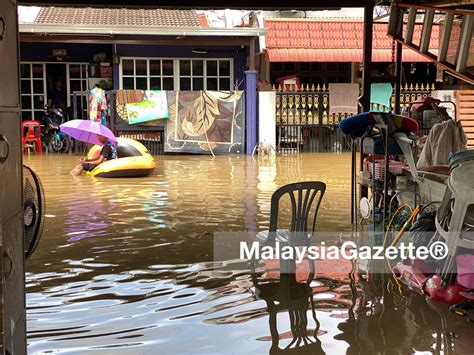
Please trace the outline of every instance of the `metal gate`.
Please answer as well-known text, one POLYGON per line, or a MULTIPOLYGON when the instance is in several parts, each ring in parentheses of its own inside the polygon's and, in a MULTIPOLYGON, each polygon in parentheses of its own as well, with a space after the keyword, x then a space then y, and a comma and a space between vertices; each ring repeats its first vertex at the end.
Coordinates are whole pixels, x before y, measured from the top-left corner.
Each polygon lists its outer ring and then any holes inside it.
POLYGON ((318 85, 316 88, 307 86, 304 90, 298 89, 294 86, 285 91, 279 89, 276 93, 276 100, 277 150, 281 152, 340 152, 350 150, 350 144, 338 128, 339 121, 347 115, 345 114, 329 114, 329 92, 324 84, 322 88, 318 85))
MULTIPOLYGON (((276 125, 277 151, 285 153, 290 152, 337 152, 350 151, 350 142, 338 128, 338 122, 349 115, 345 113, 329 113, 329 91, 326 85, 320 86, 309 85, 298 87, 294 85, 285 85, 285 87, 273 88, 276 92, 276 125)), ((402 108, 408 107, 410 103, 431 95, 435 84, 412 84, 402 87, 400 104, 402 108)), ((379 111, 389 111, 394 109, 395 101, 392 95, 390 108, 376 105, 372 105, 372 110, 379 111)))

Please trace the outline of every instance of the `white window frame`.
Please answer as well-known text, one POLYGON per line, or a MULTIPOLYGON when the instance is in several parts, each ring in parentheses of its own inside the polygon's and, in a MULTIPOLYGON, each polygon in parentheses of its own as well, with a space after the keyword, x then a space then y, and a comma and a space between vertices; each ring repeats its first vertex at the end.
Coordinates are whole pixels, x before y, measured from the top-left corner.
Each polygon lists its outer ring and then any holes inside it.
POLYGON ((66 71, 67 91, 69 94, 67 98, 67 105, 68 107, 72 105, 73 94, 73 90, 72 92, 70 86, 71 81, 79 81, 80 83, 80 91, 85 92, 83 91, 89 90, 89 79, 88 74, 89 70, 88 65, 90 64, 83 62, 68 62, 66 67, 66 71), (80 74, 81 74, 80 78, 71 78, 70 75, 70 65, 80 65, 81 69, 80 74), (85 73, 85 77, 82 76, 84 73, 82 70, 82 66, 85 66, 85 73), (84 80, 86 84, 84 88, 83 84, 84 80))
POLYGON ((230 71, 229 76, 221 76, 219 71, 220 67, 220 62, 226 60, 226 59, 209 58, 205 63, 204 71, 205 75, 204 78, 205 82, 205 86, 207 89, 207 81, 209 78, 213 78, 217 79, 218 90, 220 90, 220 79, 223 78, 228 78, 229 80, 229 90, 232 88, 233 84, 233 74, 232 76, 233 70, 233 63, 230 63, 229 68, 230 71), (213 75, 211 76, 207 74, 207 61, 217 61, 217 75, 213 75))
POLYGON ((174 61, 172 59, 156 58, 151 58, 147 60, 147 88, 151 88, 151 78, 159 78, 160 80, 160 87, 163 88, 163 79, 167 78, 171 78, 173 81, 173 87, 176 87, 175 77, 174 73, 175 75, 176 70, 174 61), (166 74, 163 74, 163 61, 171 61, 173 64, 173 75, 166 74), (158 75, 151 75, 151 61, 159 61, 160 63, 160 74, 158 75))
POLYGON ((179 71, 180 75, 179 76, 179 83, 182 78, 185 78, 190 80, 191 91, 195 90, 193 82, 194 77, 195 78, 201 78, 203 81, 203 88, 197 90, 205 90, 206 86, 206 61, 201 59, 195 59, 197 58, 192 59, 179 59, 178 62, 178 67, 179 69, 181 61, 189 61, 190 63, 190 74, 188 75, 181 75, 181 73, 180 68, 179 71), (203 65, 203 70, 202 75, 194 75, 193 61, 201 61, 203 65))
POLYGON ((46 70, 46 63, 40 62, 20 62, 20 68, 22 64, 23 65, 29 65, 30 69, 30 74, 29 78, 22 77, 20 72, 20 94, 21 98, 20 102, 22 102, 24 97, 30 97, 30 101, 31 107, 30 109, 25 109, 21 106, 21 112, 31 112, 31 120, 35 120, 35 112, 44 112, 44 107, 39 109, 34 107, 34 101, 35 97, 43 97, 43 107, 47 102, 46 70), (43 69, 43 76, 34 78, 33 73, 33 65, 42 65, 43 69), (34 80, 43 81, 43 93, 34 93, 34 86, 33 84, 34 80), (30 87, 30 93, 25 94, 21 92, 22 85, 21 85, 23 81, 29 81, 30 87))
MULTIPOLYGON (((143 75, 135 76, 135 60, 147 60, 147 91, 150 87, 150 78, 155 76, 150 76, 150 60, 161 60, 159 61, 169 60, 173 61, 174 90, 179 92, 180 88, 180 60, 187 60, 191 61, 191 75, 183 76, 187 78, 191 78, 191 89, 192 87, 192 61, 203 61, 203 75, 198 77, 203 77, 204 86, 203 90, 207 90, 207 61, 217 61, 218 63, 217 75, 210 76, 210 78, 216 78, 218 82, 218 88, 219 86, 219 80, 221 77, 219 73, 219 61, 229 61, 230 71, 229 76, 222 76, 222 78, 229 78, 229 90, 232 90, 234 79, 234 58, 202 58, 198 57, 194 58, 178 58, 156 57, 121 57, 119 65, 119 88, 123 90, 123 78, 134 78, 134 87, 136 87, 136 77, 144 77, 143 75), (133 60, 134 70, 134 75, 123 75, 123 60, 133 60)), ((172 76, 169 75, 163 76, 162 71, 162 66, 160 66, 161 87, 163 87, 163 78, 172 76)))
MULTIPOLYGON (((41 61, 21 61, 20 65, 30 65, 30 78, 24 78, 20 77, 20 81, 25 80, 23 81, 30 80, 30 94, 24 94, 20 93, 21 96, 31 96, 31 109, 20 109, 23 111, 27 111, 32 113, 32 119, 34 119, 34 112, 43 112, 45 108, 37 109, 34 108, 34 96, 43 96, 43 101, 46 106, 48 98, 47 85, 47 79, 46 64, 66 64, 66 89, 69 94, 67 96, 67 105, 68 107, 72 105, 73 94, 70 90, 70 80, 76 80, 80 81, 81 85, 81 90, 84 91, 88 90, 89 86, 88 77, 88 62, 57 62, 51 61, 45 62, 41 61), (85 77, 82 77, 83 72, 81 70, 81 78, 70 78, 70 65, 85 65, 86 69, 85 73, 85 77), (33 80, 43 80, 43 94, 35 94, 33 91, 33 80), (33 65, 43 65, 43 78, 33 78, 33 65), (86 83, 86 87, 83 87, 83 83, 84 79, 86 83)), ((21 92, 21 85, 20 90, 21 92)))

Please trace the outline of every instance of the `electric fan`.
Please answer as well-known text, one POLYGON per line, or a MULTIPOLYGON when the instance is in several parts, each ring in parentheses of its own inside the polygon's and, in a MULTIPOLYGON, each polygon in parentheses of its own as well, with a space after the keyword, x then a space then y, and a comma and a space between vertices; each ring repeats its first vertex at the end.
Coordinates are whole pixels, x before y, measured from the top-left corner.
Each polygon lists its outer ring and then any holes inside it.
POLYGON ((39 177, 30 167, 23 165, 23 211, 24 233, 24 242, 25 258, 29 258, 32 254, 37 246, 43 232, 45 208, 45 202, 43 189, 39 177))

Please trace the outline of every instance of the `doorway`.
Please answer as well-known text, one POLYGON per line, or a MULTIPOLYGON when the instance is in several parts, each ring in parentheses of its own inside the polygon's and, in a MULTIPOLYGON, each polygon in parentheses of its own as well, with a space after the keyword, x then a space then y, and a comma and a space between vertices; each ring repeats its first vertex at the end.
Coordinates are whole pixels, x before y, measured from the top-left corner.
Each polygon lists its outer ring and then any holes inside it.
POLYGON ((67 84, 67 64, 62 63, 58 64, 54 63, 55 64, 46 64, 46 85, 47 101, 48 107, 54 106, 60 108, 65 111, 68 106, 67 97, 68 99, 67 84))

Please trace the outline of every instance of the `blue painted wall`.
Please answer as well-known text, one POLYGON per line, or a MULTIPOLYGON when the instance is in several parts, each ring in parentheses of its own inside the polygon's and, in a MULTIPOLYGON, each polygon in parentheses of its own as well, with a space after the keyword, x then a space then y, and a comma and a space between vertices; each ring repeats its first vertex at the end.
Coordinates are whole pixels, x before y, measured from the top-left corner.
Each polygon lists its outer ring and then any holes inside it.
MULTIPOLYGON (((169 46, 137 45, 116 45, 116 54, 123 57, 154 57, 177 58, 232 58, 234 61, 234 82, 237 81, 241 90, 245 90, 245 80, 246 60, 248 53, 248 47, 232 46, 183 46, 173 45, 169 46), (191 52, 193 48, 207 51, 207 54, 200 54, 191 52)), ((114 53, 113 45, 109 44, 87 44, 53 43, 28 43, 22 42, 20 45, 20 55, 21 61, 49 61, 53 62, 57 60, 51 55, 52 49, 67 49, 68 55, 62 62, 90 62, 95 54, 101 52, 105 52, 108 59, 111 59, 114 53)), ((114 65, 113 70, 114 88, 118 90, 119 80, 118 65, 114 65)))
POLYGON ((20 61, 49 61, 53 62, 57 59, 51 55, 53 49, 66 49, 68 53, 67 57, 63 59, 63 62, 90 62, 93 58, 94 54, 101 52, 105 52, 108 58, 112 58, 112 46, 105 44, 82 44, 60 43, 26 43, 22 42, 20 45, 20 61))

